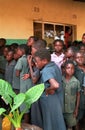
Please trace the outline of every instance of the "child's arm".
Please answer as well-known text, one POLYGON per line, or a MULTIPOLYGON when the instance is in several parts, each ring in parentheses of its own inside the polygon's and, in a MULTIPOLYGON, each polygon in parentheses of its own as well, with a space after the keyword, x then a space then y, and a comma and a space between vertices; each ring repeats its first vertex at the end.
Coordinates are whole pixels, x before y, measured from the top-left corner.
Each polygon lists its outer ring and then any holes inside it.
POLYGON ((16 76, 19 77, 20 75, 20 70, 16 70, 16 76))
POLYGON ((5 72, 5 70, 1 68, 0 69, 0 73, 4 74, 5 72))
POLYGON ((45 90, 47 96, 49 94, 54 94, 56 89, 60 88, 59 87, 59 83, 54 79, 50 79, 49 81, 50 85, 50 87, 45 90))
POLYGON ((78 113, 78 111, 80 100, 80 92, 77 92, 76 96, 77 96, 76 106, 74 112, 74 117, 77 117, 78 113))
POLYGON ((26 80, 31 77, 30 74, 24 74, 22 77, 23 80, 26 80))
POLYGON ((28 61, 29 66, 30 70, 31 77, 34 84, 38 81, 39 77, 40 76, 37 76, 33 70, 32 66, 33 68, 32 59, 33 59, 31 55, 27 57, 29 58, 27 59, 28 61))

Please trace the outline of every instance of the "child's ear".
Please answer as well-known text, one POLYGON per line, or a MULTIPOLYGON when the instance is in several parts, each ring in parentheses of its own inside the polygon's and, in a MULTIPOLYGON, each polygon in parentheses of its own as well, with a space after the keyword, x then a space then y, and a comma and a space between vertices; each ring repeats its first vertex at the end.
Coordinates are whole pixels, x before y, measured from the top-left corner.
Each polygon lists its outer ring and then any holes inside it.
POLYGON ((46 64, 48 63, 47 59, 43 59, 43 63, 46 64))

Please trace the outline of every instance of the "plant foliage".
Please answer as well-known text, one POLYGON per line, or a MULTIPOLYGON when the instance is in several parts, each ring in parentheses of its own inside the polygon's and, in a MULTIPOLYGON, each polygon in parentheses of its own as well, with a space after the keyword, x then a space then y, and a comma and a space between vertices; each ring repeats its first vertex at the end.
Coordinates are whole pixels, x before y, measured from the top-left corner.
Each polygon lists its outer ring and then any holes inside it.
POLYGON ((42 94, 44 90, 44 84, 41 84, 31 87, 27 92, 18 94, 16 95, 12 88, 12 87, 9 83, 4 80, 0 79, 0 94, 2 98, 5 102, 6 103, 10 105, 10 113, 12 114, 11 118, 10 116, 5 114, 6 110, 7 109, 1 108, 0 109, 0 115, 4 114, 2 115, 7 116, 10 121, 11 121, 15 128, 17 128, 21 127, 21 120, 23 116, 23 115, 26 111, 28 109, 32 106, 30 105, 39 99, 39 98, 42 94), (24 102, 26 105, 26 109, 21 112, 19 110, 20 104, 21 106, 24 102))

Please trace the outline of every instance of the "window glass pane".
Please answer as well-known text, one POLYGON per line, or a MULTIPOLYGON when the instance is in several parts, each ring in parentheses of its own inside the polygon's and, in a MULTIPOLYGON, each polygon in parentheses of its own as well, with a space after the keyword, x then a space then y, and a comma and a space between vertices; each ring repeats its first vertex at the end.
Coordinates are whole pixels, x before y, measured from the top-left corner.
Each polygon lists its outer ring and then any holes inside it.
POLYGON ((54 38, 54 25, 52 24, 44 24, 44 38, 47 42, 49 44, 53 42, 54 38))
POLYGON ((62 25, 55 25, 55 39, 60 39, 64 41, 64 26, 62 25))
POLYGON ((72 44, 73 38, 73 33, 72 26, 65 26, 65 33, 64 37, 65 39, 65 43, 66 47, 68 47, 72 44))
POLYGON ((42 23, 40 23, 34 22, 33 25, 34 31, 34 35, 40 38, 42 38, 42 23))

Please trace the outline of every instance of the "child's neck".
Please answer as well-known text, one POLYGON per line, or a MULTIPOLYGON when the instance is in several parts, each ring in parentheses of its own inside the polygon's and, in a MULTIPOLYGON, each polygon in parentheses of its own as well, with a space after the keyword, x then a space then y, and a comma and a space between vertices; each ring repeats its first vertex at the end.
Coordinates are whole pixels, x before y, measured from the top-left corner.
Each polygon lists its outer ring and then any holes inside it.
POLYGON ((63 53, 61 52, 55 52, 56 55, 59 56, 63 53))
POLYGON ((77 66, 85 72, 85 65, 79 65, 77 66))
POLYGON ((72 77, 74 75, 70 76, 71 75, 66 75, 65 77, 66 81, 69 81, 72 77))
POLYGON ((13 59, 10 61, 8 61, 8 66, 13 60, 13 59))

